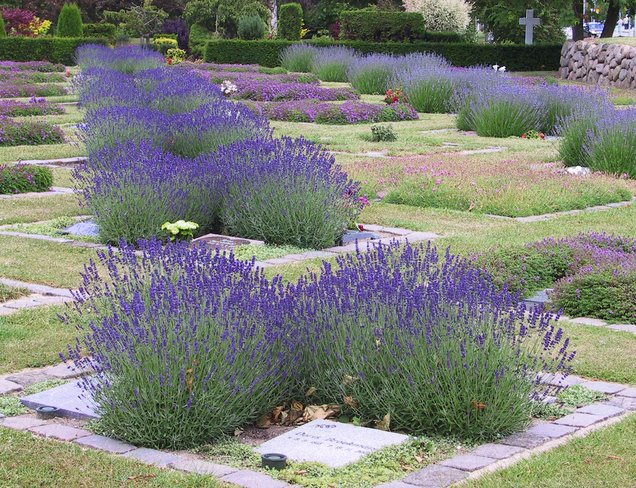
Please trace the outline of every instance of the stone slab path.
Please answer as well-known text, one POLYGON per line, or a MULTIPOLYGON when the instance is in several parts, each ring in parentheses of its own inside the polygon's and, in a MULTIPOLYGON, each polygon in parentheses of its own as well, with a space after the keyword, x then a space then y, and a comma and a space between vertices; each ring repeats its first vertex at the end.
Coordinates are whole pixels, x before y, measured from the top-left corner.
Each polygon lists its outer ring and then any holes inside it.
POLYGON ((49 166, 55 166, 53 167, 68 165, 73 165, 82 163, 86 162, 89 158, 81 156, 83 157, 57 158, 58 159, 39 160, 22 160, 12 163, 15 164, 38 165, 49 166))
POLYGON ((11 279, 0 278, 0 284, 12 287, 21 288, 25 288, 32 292, 30 295, 20 298, 0 303, 0 316, 6 316, 27 308, 31 308, 43 306, 57 305, 73 301, 73 296, 70 290, 52 287, 44 285, 33 284, 11 279))

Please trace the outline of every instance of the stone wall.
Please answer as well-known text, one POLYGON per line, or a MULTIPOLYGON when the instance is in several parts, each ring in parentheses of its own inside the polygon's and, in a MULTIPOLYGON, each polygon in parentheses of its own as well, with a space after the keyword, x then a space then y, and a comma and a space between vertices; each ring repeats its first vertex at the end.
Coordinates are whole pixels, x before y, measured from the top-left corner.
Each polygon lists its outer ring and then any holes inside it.
POLYGON ((625 45, 595 43, 594 41, 569 41, 564 44, 561 54, 559 76, 564 79, 594 83, 602 85, 610 85, 625 88, 636 88, 636 47, 625 45))

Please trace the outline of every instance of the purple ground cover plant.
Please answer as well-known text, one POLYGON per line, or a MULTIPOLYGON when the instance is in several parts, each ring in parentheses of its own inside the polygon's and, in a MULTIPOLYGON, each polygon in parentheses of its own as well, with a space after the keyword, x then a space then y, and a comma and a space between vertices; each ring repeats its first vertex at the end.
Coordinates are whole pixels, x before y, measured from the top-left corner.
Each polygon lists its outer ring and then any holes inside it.
POLYGON ((289 83, 265 82, 242 80, 238 79, 236 83, 238 90, 233 96, 233 98, 257 101, 274 101, 305 100, 310 99, 322 101, 332 101, 355 100, 359 98, 359 95, 349 88, 327 88, 311 84, 303 83, 289 83))
POLYGON ((64 72, 66 68, 63 64, 56 64, 46 61, 29 61, 25 62, 11 61, 0 61, 0 70, 23 71, 21 70, 47 72, 64 72))
POLYGON ((504 249, 476 258, 477 264, 491 270, 500 284, 528 295, 537 290, 545 288, 555 288, 550 297, 554 301, 553 308, 561 308, 566 314, 576 317, 580 316, 595 317, 613 321, 636 323, 636 246, 636 242, 633 238, 593 232, 565 238, 550 238, 518 248, 504 249))
POLYGON ((59 115, 65 113, 65 109, 59 105, 47 102, 46 99, 33 97, 27 102, 12 100, 0 100, 0 116, 14 117, 27 116, 52 115, 59 115))
POLYGON ((275 74, 269 74, 249 71, 243 72, 205 70, 196 70, 197 74, 215 84, 220 84, 226 80, 237 82, 237 81, 270 83, 303 83, 308 84, 317 85, 321 82, 316 76, 310 73, 297 73, 275 74))
POLYGON ((220 176, 224 167, 216 167, 217 161, 206 159, 194 160, 173 155, 156 147, 150 141, 134 142, 130 141, 107 148, 91 152, 87 163, 79 167, 74 173, 74 178, 82 193, 82 201, 91 211, 100 229, 100 240, 105 243, 116 244, 121 240, 133 243, 159 235, 161 224, 167 221, 172 222, 182 219, 196 222, 199 226, 198 233, 206 233, 219 230, 219 218, 221 198, 220 176))
POLYGON ((265 115, 272 120, 279 120, 297 122, 313 122, 325 124, 350 124, 370 122, 388 122, 418 119, 418 115, 410 104, 398 103, 387 106, 354 101, 349 101, 342 104, 335 104, 310 100, 300 100, 279 103, 265 104, 259 106, 265 115))
POLYGON ((57 126, 46 122, 36 121, 17 121, 5 116, 0 116, 0 146, 36 145, 45 144, 55 144, 64 142, 64 136, 62 130, 57 126))
POLYGON ((53 176, 50 168, 31 165, 19 164, 13 164, 9 165, 0 165, 0 194, 14 194, 30 192, 43 192, 49 190, 53 181, 53 176))
POLYGON ((15 82, 7 81, 0 81, 0 98, 27 97, 41 97, 66 95, 67 91, 65 87, 60 85, 39 83, 32 83, 22 80, 15 80, 15 82))

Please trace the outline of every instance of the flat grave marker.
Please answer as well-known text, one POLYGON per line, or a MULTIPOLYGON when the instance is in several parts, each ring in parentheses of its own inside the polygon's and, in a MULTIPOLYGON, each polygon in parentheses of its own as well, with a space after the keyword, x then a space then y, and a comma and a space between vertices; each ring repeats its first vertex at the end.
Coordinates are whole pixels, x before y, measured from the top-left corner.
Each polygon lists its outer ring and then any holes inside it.
POLYGON ((331 467, 341 467, 356 461, 365 456, 385 447, 402 443, 409 439, 406 435, 326 420, 315 420, 261 444, 258 449, 261 454, 270 453, 277 453, 286 455, 291 460, 323 463, 331 467))

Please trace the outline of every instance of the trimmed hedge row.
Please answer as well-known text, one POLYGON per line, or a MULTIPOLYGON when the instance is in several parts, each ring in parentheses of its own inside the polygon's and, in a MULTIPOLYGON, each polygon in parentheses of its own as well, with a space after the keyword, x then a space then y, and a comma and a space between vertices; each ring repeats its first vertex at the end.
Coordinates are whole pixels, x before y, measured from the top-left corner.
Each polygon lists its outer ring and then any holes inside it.
MULTIPOLYGON (((501 65, 512 71, 557 71, 560 63, 561 44, 549 44, 528 46, 522 45, 510 45, 459 43, 444 43, 426 42, 404 43, 391 42, 381 43, 358 41, 313 41, 309 43, 318 46, 344 45, 365 53, 406 54, 417 52, 432 52, 442 55, 454 66, 501 65)), ((280 40, 264 40, 252 41, 232 39, 215 39, 207 42, 203 57, 206 62, 223 63, 258 64, 272 68, 280 65, 279 57, 282 50, 295 43, 294 41, 280 40)))
POLYGON ((75 50, 81 45, 90 43, 108 45, 108 40, 104 38, 58 38, 54 37, 48 38, 7 37, 5 38, 0 38, 0 60, 17 61, 48 61, 54 63, 59 63, 67 65, 75 65, 75 50))
POLYGON ((344 11, 341 15, 340 38, 344 40, 355 40, 371 42, 415 42, 419 41, 432 42, 464 42, 464 37, 460 34, 449 32, 429 32, 425 30, 421 13, 390 11, 370 11, 356 10, 354 11, 344 11))

